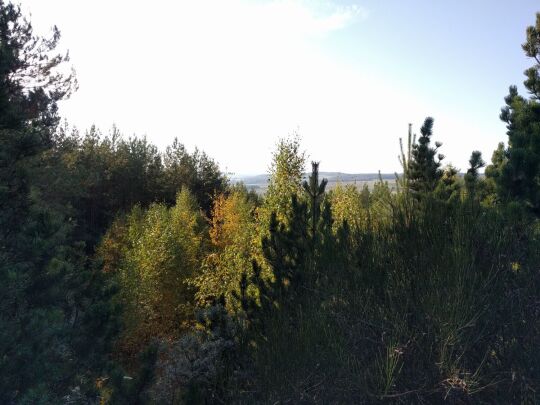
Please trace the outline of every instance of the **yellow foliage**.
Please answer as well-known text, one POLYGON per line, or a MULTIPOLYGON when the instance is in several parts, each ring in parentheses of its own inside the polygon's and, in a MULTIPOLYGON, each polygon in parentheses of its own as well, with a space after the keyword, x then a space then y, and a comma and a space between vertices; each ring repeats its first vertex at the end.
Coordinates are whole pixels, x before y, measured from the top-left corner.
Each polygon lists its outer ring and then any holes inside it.
POLYGON ((195 296, 191 282, 200 268, 203 257, 205 234, 205 224, 194 197, 184 188, 178 195, 175 207, 169 208, 162 204, 153 204, 146 212, 136 206, 125 220, 116 224, 104 239, 100 251, 108 271, 117 271, 124 309, 124 336, 120 344, 125 352, 133 354, 148 341, 156 337, 168 339, 178 337, 180 332, 192 318, 195 296))
POLYGON ((362 197, 356 186, 351 184, 346 185, 338 184, 329 194, 331 204, 332 214, 334 221, 333 227, 334 231, 346 221, 352 229, 360 229, 367 223, 367 209, 363 207, 362 197))
POLYGON ((243 242, 236 239, 240 238, 249 238, 249 232, 243 232, 245 227, 253 224, 252 208, 248 203, 245 196, 241 193, 235 192, 226 197, 222 194, 217 197, 214 202, 210 232, 211 241, 215 247, 222 248, 233 245, 237 242, 243 242))
POLYGON ((211 226, 209 232, 212 245, 212 252, 205 257, 203 268, 203 273, 194 281, 198 289, 196 295, 199 305, 204 305, 213 299, 218 299, 221 295, 226 299, 227 307, 232 311, 235 307, 235 301, 232 296, 233 291, 238 291, 241 278, 245 272, 248 276, 252 271, 252 261, 256 259, 261 260, 262 255, 254 212, 254 206, 247 198, 246 194, 241 191, 235 191, 227 195, 220 195, 215 198, 211 226))

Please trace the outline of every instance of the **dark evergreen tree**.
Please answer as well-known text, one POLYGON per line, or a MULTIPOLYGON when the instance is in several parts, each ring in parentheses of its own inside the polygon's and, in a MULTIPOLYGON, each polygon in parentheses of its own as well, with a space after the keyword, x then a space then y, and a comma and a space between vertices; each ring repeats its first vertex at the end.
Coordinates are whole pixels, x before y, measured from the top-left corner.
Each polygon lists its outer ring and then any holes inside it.
POLYGON ((476 192, 478 187, 479 181, 479 170, 486 165, 482 158, 481 152, 477 151, 473 151, 470 159, 469 160, 470 166, 466 173, 464 177, 466 189, 469 196, 473 196, 476 192))
POLYGON ((500 198, 503 194, 502 190, 500 187, 501 181, 500 177, 502 172, 502 168, 506 163, 507 159, 505 146, 503 142, 499 142, 497 149, 493 153, 491 159, 491 164, 487 166, 485 170, 484 191, 483 199, 490 204, 492 204, 500 200, 500 198))
POLYGON ((172 145, 167 148, 164 157, 164 200, 169 204, 173 204, 176 197, 176 193, 180 190, 182 186, 186 186, 194 195, 205 213, 210 216, 212 207, 212 203, 214 196, 225 191, 227 187, 227 180, 221 172, 218 165, 209 157, 204 153, 196 149, 192 154, 188 153, 183 144, 182 145, 176 138, 172 145))
POLYGON ((64 76, 56 71, 57 66, 68 60, 66 56, 52 54, 59 39, 59 32, 55 27, 50 39, 37 37, 32 34, 32 27, 22 16, 19 7, 0 0, 0 208, 2 215, 0 221, 0 229, 7 233, 17 226, 17 221, 28 207, 29 181, 28 172, 31 165, 36 163, 34 157, 50 145, 52 129, 58 121, 57 110, 57 101, 68 95, 75 85, 74 76, 64 76))
POLYGON ((72 191, 66 197, 75 211, 77 235, 87 243, 87 247, 91 253, 94 247, 110 225, 117 214, 127 212, 136 204, 146 207, 163 198, 162 188, 163 168, 161 157, 156 147, 143 138, 124 139, 115 127, 108 136, 104 136, 95 128, 91 128, 81 139, 76 133, 69 137, 67 145, 57 145, 58 151, 53 155, 78 187, 70 189, 72 191))
MULTIPOLYGON (((346 222, 338 231, 337 239, 332 230, 333 222, 330 203, 324 199, 327 180, 319 181, 318 163, 312 162, 312 171, 308 180, 303 183, 304 194, 300 199, 295 195, 291 195, 291 210, 285 223, 278 221, 275 211, 270 217, 269 236, 263 238, 262 245, 265 260, 272 270, 274 280, 271 284, 260 276, 260 266, 255 262, 254 267, 254 274, 250 280, 244 277, 240 287, 240 292, 245 291, 249 283, 255 284, 260 292, 260 297, 264 297, 260 303, 267 302, 266 314, 272 311, 268 308, 277 307, 293 307, 300 304, 305 298, 306 292, 316 288, 321 288, 321 284, 329 281, 325 271, 330 267, 338 267, 336 260, 343 253, 341 249, 344 245, 348 228, 346 222)), ((249 307, 244 301, 243 307, 249 307)))
POLYGON ((436 196, 443 201, 456 201, 460 196, 461 185, 458 179, 458 170, 454 167, 450 165, 443 170, 443 173, 436 187, 435 192, 436 196))
POLYGON ((312 162, 312 171, 308 181, 303 181, 303 188, 308 197, 311 226, 311 236, 315 237, 317 233, 317 227, 321 214, 321 208, 327 183, 327 179, 323 179, 319 184, 319 162, 312 162))
POLYGON ((435 147, 431 147, 431 139, 433 132, 433 118, 429 117, 425 119, 420 131, 422 133, 417 142, 412 145, 411 155, 407 167, 407 183, 410 188, 417 196, 426 193, 433 192, 442 176, 443 172, 440 167, 441 161, 445 156, 437 154, 438 148, 442 145, 438 142, 435 143, 435 147))
POLYGON ((60 35, 55 27, 50 39, 33 36, 31 24, 22 17, 19 7, 0 1, 0 403, 59 403, 64 396, 77 387, 81 391, 92 387, 95 374, 107 348, 107 338, 114 329, 110 320, 108 303, 109 293, 97 274, 93 272, 84 253, 84 245, 73 241, 73 228, 64 212, 45 198, 47 185, 37 182, 48 169, 44 164, 43 155, 53 147, 52 135, 58 122, 57 102, 69 95, 76 85, 74 75, 63 75, 59 69, 67 60, 67 56, 54 54, 60 35))
POLYGON ((502 151, 500 146, 493 159, 491 166, 486 169, 486 175, 494 180, 499 198, 503 200, 518 200, 531 209, 536 215, 540 215, 540 70, 540 12, 536 17, 536 24, 527 28, 526 34, 527 38, 522 47, 526 55, 533 60, 535 64, 524 72, 527 79, 523 82, 531 97, 527 98, 519 95, 516 86, 510 86, 509 95, 505 98, 506 106, 502 109, 500 117, 507 125, 508 147, 502 151))
POLYGON ((40 172, 39 183, 50 185, 43 191, 47 200, 54 201, 60 208, 62 204, 74 221, 77 238, 85 243, 90 254, 117 215, 129 212, 134 205, 138 204, 144 208, 155 202, 165 202, 169 205, 174 205, 177 192, 186 187, 192 191, 200 207, 205 211, 215 194, 224 192, 227 188, 227 182, 216 163, 205 154, 198 151, 189 154, 178 140, 163 154, 158 151, 157 147, 143 138, 131 137, 126 140, 114 126, 112 131, 105 135, 93 127, 82 136, 76 130, 60 127, 54 132, 53 147, 44 156, 44 163, 49 170, 40 172))
POLYGON ((270 236, 263 239, 263 251, 266 259, 272 268, 275 281, 273 288, 276 298, 280 300, 289 299, 294 294, 299 292, 298 287, 307 279, 306 268, 306 263, 311 250, 310 245, 308 214, 308 207, 306 203, 299 201, 296 196, 292 196, 292 206, 291 219, 289 227, 284 224, 279 222, 275 214, 271 214, 270 225, 270 236), (291 286, 295 287, 289 290, 291 286))

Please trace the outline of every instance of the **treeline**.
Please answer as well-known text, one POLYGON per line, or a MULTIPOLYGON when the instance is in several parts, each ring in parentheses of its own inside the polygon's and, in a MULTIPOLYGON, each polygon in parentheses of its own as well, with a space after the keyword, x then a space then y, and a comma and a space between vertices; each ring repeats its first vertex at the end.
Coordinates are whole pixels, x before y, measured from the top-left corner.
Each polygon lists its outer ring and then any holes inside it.
POLYGON ((110 225, 117 214, 129 211, 136 203, 146 208, 153 202, 161 202, 169 206, 175 203, 177 191, 184 187, 190 189, 197 201, 198 206, 208 215, 211 211, 213 195, 225 192, 228 182, 216 163, 204 153, 197 150, 190 154, 176 138, 163 154, 144 138, 133 137, 126 140, 115 127, 105 136, 93 127, 82 136, 76 129, 71 129, 66 125, 56 127, 51 140, 51 147, 44 156, 50 178, 41 178, 39 183, 47 185, 48 199, 62 198, 60 205, 65 205, 67 200, 72 211, 70 214, 78 225, 77 230, 81 239, 86 241, 89 246, 94 246, 110 225))
MULTIPOLYGON (((443 166, 442 144, 433 141, 434 120, 427 117, 417 137, 411 130, 401 146, 402 175, 397 177, 397 193, 382 180, 371 189, 340 185, 328 192, 314 161, 308 181, 302 181, 307 159, 296 136, 279 140, 272 159, 267 193, 262 197, 228 181, 214 161, 198 149, 190 154, 177 139, 162 153, 144 138, 123 138, 116 128, 106 135, 93 128, 83 134, 60 123, 56 104, 76 88, 75 76, 61 73, 68 57, 54 53, 60 34, 54 29, 51 38, 36 37, 18 7, 0 1, 0 403, 13 404, 322 403, 537 403, 540 377, 539 235, 540 197, 540 65, 526 71, 529 98, 523 97, 512 86, 501 115, 508 127, 508 145, 500 144, 482 178, 479 172, 485 165, 480 152, 473 152, 463 178, 453 166, 443 166)), ((529 58, 540 59, 540 13, 535 26, 528 28, 524 50, 529 58)))

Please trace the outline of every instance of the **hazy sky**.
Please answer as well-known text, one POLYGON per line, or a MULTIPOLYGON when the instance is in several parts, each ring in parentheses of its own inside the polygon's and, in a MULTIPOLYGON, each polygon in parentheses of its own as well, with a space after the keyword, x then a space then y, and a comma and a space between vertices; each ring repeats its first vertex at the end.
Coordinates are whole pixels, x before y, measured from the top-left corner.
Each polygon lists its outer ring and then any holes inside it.
POLYGON ((506 140, 504 124, 497 118, 509 85, 522 83, 524 69, 531 65, 521 50, 526 26, 532 24, 540 7, 537 1, 479 0, 444 1, 440 0, 285 1, 195 0, 190 1, 82 0, 22 0, 21 4, 38 33, 44 33, 54 24, 62 31, 62 46, 68 49, 79 80, 80 90, 60 107, 62 116, 83 131, 93 124, 106 131, 115 123, 125 135, 145 135, 162 149, 177 136, 190 150, 196 145, 218 161, 223 170, 242 174, 266 172, 277 139, 297 130, 311 159, 320 160, 323 171, 366 172, 398 170, 399 137, 406 136, 409 121, 417 131, 426 115, 435 117, 434 138, 443 142, 444 159, 465 170, 472 149, 480 149, 488 161, 498 142, 506 140))

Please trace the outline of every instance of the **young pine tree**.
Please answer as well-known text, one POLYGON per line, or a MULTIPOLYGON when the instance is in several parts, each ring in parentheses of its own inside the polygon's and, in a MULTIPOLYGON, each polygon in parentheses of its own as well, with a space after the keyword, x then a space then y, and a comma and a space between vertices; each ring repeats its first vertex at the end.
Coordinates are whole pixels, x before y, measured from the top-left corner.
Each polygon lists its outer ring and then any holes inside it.
POLYGON ((433 118, 429 117, 425 119, 420 131, 422 133, 417 142, 412 145, 411 157, 408 163, 406 172, 408 185, 417 197, 422 194, 429 193, 434 191, 443 173, 440 168, 443 155, 437 154, 437 150, 442 145, 438 142, 435 143, 435 147, 431 147, 431 139, 433 132, 433 118))
POLYGON ((540 90, 540 12, 536 17, 536 25, 527 27, 526 40, 522 47, 526 55, 534 61, 534 65, 525 71, 526 79, 523 84, 530 94, 530 98, 526 98, 518 94, 517 86, 510 86, 509 95, 505 98, 506 106, 502 108, 500 117, 507 125, 508 147, 495 153, 491 165, 486 170, 486 175, 495 182, 498 196, 502 201, 515 200, 520 201, 534 213, 540 215, 540 90))
POLYGON ((52 135, 58 123, 57 103, 69 95, 76 86, 75 76, 62 74, 61 68, 67 60, 66 56, 54 53, 61 34, 55 27, 50 38, 42 38, 33 34, 31 25, 22 15, 19 7, 0 0, 0 403, 60 403, 65 395, 77 387, 83 392, 92 388, 94 378, 102 372, 112 325, 109 299, 112 291, 107 291, 106 282, 92 267, 84 252, 84 245, 74 239, 73 226, 62 209, 62 204, 53 204, 47 199, 46 186, 38 181, 48 169, 43 163, 43 153, 52 148, 52 135))
POLYGON ((466 173, 464 177, 465 185, 468 195, 472 197, 475 195, 478 190, 479 184, 479 170, 486 165, 482 158, 481 152, 477 151, 473 151, 469 160, 470 166, 466 173))

